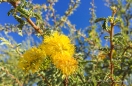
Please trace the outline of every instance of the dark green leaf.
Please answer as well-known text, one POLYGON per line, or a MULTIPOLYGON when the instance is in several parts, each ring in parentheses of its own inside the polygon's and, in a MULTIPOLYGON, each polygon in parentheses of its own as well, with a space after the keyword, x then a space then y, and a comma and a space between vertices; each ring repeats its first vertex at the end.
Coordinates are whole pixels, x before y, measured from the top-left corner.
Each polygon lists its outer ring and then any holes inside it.
POLYGON ((106 18, 97 18, 95 21, 95 23, 106 20, 106 18))

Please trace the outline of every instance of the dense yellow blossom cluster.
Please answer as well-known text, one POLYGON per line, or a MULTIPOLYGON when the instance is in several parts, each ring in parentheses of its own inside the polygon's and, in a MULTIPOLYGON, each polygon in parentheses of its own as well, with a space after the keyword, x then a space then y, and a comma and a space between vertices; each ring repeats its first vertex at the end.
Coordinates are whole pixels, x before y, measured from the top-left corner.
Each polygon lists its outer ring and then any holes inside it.
POLYGON ((39 70, 39 66, 41 65, 43 61, 46 56, 45 52, 40 49, 39 49, 35 47, 32 48, 26 51, 23 55, 23 57, 21 57, 19 61, 18 66, 26 72, 29 72, 30 71, 34 73, 35 72, 38 70, 39 70))
POLYGON ((75 49, 73 44, 71 44, 70 39, 66 36, 62 34, 57 33, 59 32, 55 32, 49 36, 45 36, 44 39, 43 43, 39 46, 44 50, 45 50, 46 54, 51 56, 54 57, 54 55, 58 54, 67 53, 71 56, 74 54, 74 49, 75 49))
POLYGON ((75 54, 75 48, 73 44, 72 45, 70 39, 66 36, 57 32, 52 33, 54 34, 44 36, 44 40, 41 45, 40 44, 37 51, 37 48, 32 48, 32 49, 27 51, 23 54, 23 58, 20 59, 19 66, 24 70, 28 71, 30 70, 34 72, 39 69, 40 64, 43 62, 43 58, 46 56, 50 57, 53 63, 56 67, 57 68, 61 70, 64 75, 69 75, 73 73, 74 73, 77 68, 77 64, 78 64, 76 60, 73 57, 74 52, 75 54))
POLYGON ((70 56, 66 53, 67 54, 59 54, 54 56, 53 62, 56 67, 61 70, 63 74, 68 75, 72 74, 73 73, 74 73, 77 68, 77 62, 74 58, 70 56))
POLYGON ((44 41, 43 42, 40 46, 41 49, 45 51, 46 55, 50 56, 55 66, 62 71, 63 74, 68 75, 72 74, 77 68, 77 62, 73 57, 74 52, 75 54, 75 48, 73 44, 72 45, 70 39, 66 36, 57 32, 55 32, 49 36, 48 35, 44 37, 44 41))

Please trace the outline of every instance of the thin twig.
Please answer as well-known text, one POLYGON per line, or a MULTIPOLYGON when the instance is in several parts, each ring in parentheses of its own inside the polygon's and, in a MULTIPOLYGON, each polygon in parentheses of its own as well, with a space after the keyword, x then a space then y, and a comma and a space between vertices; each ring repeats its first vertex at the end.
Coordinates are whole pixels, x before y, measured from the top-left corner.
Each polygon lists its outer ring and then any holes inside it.
POLYGON ((64 86, 68 86, 68 76, 66 76, 64 80, 64 86))
POLYGON ((125 70, 123 75, 122 80, 121 86, 124 86, 123 80, 124 80, 130 68, 128 66, 127 70, 125 70))
POLYGON ((121 56, 123 56, 125 53, 130 47, 131 46, 129 46, 125 48, 121 56))
POLYGON ((10 78, 16 81, 19 85, 19 86, 23 86, 23 84, 13 75, 6 69, 3 67, 2 66, 1 70, 6 72, 7 76, 8 74, 10 78))
POLYGON ((45 84, 46 82, 48 86, 52 86, 51 85, 47 79, 41 74, 38 74, 38 76, 42 77, 42 78, 45 82, 45 84))
MULTIPOLYGON (((76 3, 73 5, 74 6, 68 9, 68 13, 65 14, 65 17, 67 17, 72 13, 70 12, 74 12, 72 11, 77 7, 75 6, 79 3, 76 3)), ((66 23, 64 21, 60 21, 56 26, 55 24, 55 28, 57 28, 63 24, 64 23, 66 23)))

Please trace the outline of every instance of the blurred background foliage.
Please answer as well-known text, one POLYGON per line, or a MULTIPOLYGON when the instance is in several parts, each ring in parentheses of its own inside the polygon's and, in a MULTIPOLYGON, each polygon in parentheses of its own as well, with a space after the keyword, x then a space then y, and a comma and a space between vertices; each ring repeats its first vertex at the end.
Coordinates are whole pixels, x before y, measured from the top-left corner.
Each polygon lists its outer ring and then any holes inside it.
POLYGON ((72 24, 68 18, 74 12, 81 2, 81 0, 69 0, 69 7, 65 12, 63 16, 59 16, 59 15, 55 13, 56 9, 54 9, 54 5, 59 1, 57 0, 48 0, 42 5, 37 4, 33 4, 30 0, 0 0, 1 4, 4 2, 10 3, 13 6, 7 14, 12 16, 20 23, 16 25, 10 24, 0 25, 1 34, 0 35, 0 86, 35 86, 33 85, 42 86, 131 86, 132 84, 132 49, 132 7, 132 0, 105 0, 105 5, 111 9, 111 14, 107 17, 97 18, 95 13, 96 7, 93 0, 90 2, 91 6, 90 11, 91 17, 89 21, 90 25, 85 28, 80 29, 76 29, 76 27, 72 24), (76 52, 74 57, 78 62, 78 68, 76 72, 66 78, 64 76, 59 69, 58 69, 52 64, 49 63, 51 62, 48 57, 42 64, 45 68, 35 73, 25 74, 22 70, 18 68, 18 62, 24 52, 29 49, 33 46, 38 46, 43 39, 43 36, 51 34, 53 31, 57 31, 63 33, 65 28, 68 32, 68 36, 74 44, 76 48, 76 52), (27 39, 22 42, 18 44, 15 39, 7 34, 11 32, 15 32, 21 36, 28 35, 27 39), (38 37, 34 39, 34 33, 38 37), (44 15, 45 17, 41 16, 44 15))

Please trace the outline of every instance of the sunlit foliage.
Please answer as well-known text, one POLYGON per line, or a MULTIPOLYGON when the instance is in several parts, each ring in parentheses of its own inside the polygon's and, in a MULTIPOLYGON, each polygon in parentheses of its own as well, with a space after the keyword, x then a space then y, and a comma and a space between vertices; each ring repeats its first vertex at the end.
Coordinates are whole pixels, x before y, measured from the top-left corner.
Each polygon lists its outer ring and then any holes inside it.
POLYGON ((31 86, 36 83, 39 86, 131 86, 132 84, 132 51, 132 5, 132 0, 105 0, 105 5, 111 9, 111 15, 105 17, 97 18, 95 13, 96 7, 93 0, 91 0, 91 6, 90 10, 91 18, 89 19, 90 25, 85 28, 80 29, 76 28, 74 24, 67 18, 72 15, 81 2, 81 0, 69 0, 69 7, 62 16, 56 14, 56 10, 54 6, 59 0, 48 0, 43 4, 34 4, 29 0, 0 0, 1 4, 5 3, 9 3, 13 6, 7 14, 10 16, 11 15, 19 22, 17 25, 11 24, 0 25, 0 32, 1 30, 0 39, 0 86, 31 86), (28 38, 20 43, 15 42, 17 41, 7 33, 15 33, 21 36, 25 36, 28 38), (65 35, 64 29, 68 31, 68 35, 65 35))

